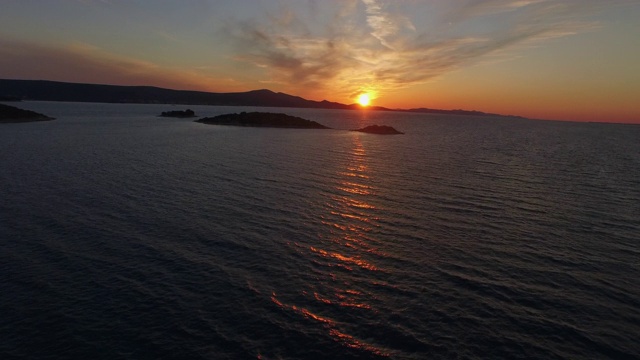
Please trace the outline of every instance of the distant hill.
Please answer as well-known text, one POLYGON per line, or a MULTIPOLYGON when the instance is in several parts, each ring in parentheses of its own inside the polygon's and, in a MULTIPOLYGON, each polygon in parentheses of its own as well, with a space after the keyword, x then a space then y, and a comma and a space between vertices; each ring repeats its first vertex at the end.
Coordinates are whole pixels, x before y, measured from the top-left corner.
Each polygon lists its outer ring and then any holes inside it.
POLYGON ((286 107, 340 109, 353 109, 356 105, 348 105, 326 101, 314 101, 282 93, 276 93, 267 89, 233 93, 216 93, 196 91, 174 90, 148 86, 124 86, 72 83, 36 80, 10 80, 0 79, 0 96, 10 98, 25 100, 114 103, 146 103, 169 104, 200 105, 245 106, 286 107))
MULTIPOLYGON (((308 100, 304 98, 283 93, 277 93, 266 89, 232 93, 217 93, 197 91, 176 90, 147 86, 127 86, 73 83, 39 80, 16 80, 0 79, 0 99, 47 101, 87 102, 118 103, 138 103, 161 104, 237 106, 285 107, 302 108, 343 109, 360 109, 357 104, 342 104, 337 102, 308 100)), ((370 110, 387 111, 396 111, 458 115, 489 116, 499 116, 501 115, 465 110, 445 110, 422 108, 404 110, 372 106, 370 110)))

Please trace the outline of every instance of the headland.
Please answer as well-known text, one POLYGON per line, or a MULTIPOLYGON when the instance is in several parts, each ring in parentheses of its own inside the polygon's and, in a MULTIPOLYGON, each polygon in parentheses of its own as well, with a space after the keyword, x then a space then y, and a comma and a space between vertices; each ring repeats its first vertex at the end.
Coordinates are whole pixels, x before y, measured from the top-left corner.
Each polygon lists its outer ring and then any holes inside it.
POLYGON ((54 120, 54 118, 49 117, 43 114, 28 110, 26 110, 3 104, 0 104, 0 123, 19 123, 28 122, 45 121, 54 120))

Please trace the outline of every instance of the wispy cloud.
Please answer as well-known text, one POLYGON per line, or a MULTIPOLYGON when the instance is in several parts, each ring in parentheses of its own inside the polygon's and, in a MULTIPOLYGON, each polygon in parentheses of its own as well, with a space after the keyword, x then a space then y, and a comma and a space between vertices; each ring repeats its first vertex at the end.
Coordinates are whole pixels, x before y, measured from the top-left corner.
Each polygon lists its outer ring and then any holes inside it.
POLYGON ((409 19, 401 14, 386 11, 383 2, 376 0, 362 0, 366 7, 366 15, 367 23, 371 30, 370 34, 374 37, 379 40, 381 44, 390 49, 394 50, 403 44, 395 44, 397 40, 402 40, 406 30, 415 31, 415 27, 409 19))
POLYGON ((446 19, 449 21, 462 21, 476 17, 511 12, 538 4, 548 3, 548 0, 469 0, 465 2, 457 2, 446 15, 446 19))
MULTIPOLYGON (((589 16, 604 5, 598 0, 569 1, 539 0, 475 0, 447 2, 447 11, 441 11, 437 29, 427 24, 413 24, 411 13, 401 12, 411 8, 423 12, 432 10, 429 4, 412 4, 378 0, 363 0, 348 3, 320 30, 306 27, 303 14, 286 11, 286 21, 272 17, 228 24, 228 36, 236 45, 236 58, 265 69, 269 81, 303 89, 329 89, 343 96, 357 93, 366 89, 381 92, 422 83, 462 67, 497 58, 506 58, 506 53, 516 57, 519 48, 552 39, 592 30, 599 25, 589 20, 589 16)), ((610 1, 605 5, 622 4, 626 1, 610 1)))

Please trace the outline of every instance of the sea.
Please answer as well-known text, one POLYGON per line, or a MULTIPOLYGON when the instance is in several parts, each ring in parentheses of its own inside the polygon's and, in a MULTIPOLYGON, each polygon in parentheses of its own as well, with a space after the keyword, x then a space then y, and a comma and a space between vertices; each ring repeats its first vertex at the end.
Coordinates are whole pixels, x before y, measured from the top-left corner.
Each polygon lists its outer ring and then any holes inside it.
POLYGON ((353 110, 39 102, 20 102, 12 105, 54 116, 55 121, 0 125, 0 359, 640 359, 640 125, 541 121, 502 117, 478 117, 353 110), (188 119, 157 117, 162 111, 190 109, 202 117, 244 111, 281 112, 320 122, 333 130, 253 128, 200 124, 188 119), (373 124, 392 126, 406 134, 386 136, 347 131, 373 124))

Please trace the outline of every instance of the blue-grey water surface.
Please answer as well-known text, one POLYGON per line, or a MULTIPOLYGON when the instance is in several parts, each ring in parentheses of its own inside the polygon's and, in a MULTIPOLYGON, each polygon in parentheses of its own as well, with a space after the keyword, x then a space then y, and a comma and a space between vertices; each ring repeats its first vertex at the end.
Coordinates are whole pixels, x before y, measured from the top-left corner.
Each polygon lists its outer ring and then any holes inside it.
POLYGON ((0 359, 640 359, 640 126, 380 112, 190 106, 201 116, 241 111, 281 111, 343 130, 266 129, 203 125, 188 119, 156 118, 161 111, 187 108, 162 105, 138 105, 25 102, 14 105, 56 117, 57 121, 0 125, 0 359), (406 135, 384 136, 345 131, 370 124, 392 125, 406 135))

